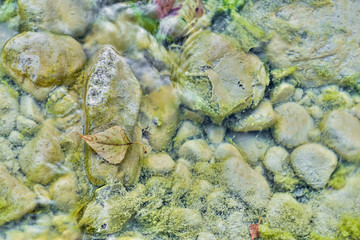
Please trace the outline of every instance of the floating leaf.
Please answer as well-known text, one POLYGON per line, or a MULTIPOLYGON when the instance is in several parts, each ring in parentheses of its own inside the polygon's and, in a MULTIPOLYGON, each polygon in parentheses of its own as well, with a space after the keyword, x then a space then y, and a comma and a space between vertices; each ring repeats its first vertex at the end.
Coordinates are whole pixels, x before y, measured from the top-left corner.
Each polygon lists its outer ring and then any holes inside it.
POLYGON ((141 144, 144 149, 145 154, 146 152, 145 148, 142 143, 136 142, 131 142, 127 136, 124 130, 121 126, 114 126, 102 132, 97 133, 92 135, 82 135, 77 132, 78 135, 99 155, 107 161, 112 164, 119 164, 125 157, 126 153, 128 149, 131 144, 141 144))

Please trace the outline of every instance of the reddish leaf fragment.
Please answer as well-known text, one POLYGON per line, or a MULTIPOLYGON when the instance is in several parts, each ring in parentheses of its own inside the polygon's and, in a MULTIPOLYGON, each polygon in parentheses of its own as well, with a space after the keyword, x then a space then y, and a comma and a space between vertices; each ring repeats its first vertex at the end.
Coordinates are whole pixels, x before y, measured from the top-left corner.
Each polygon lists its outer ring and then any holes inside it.
POLYGON ((172 10, 175 0, 154 0, 154 2, 156 5, 156 12, 159 19, 163 18, 172 10))
POLYGON ((261 218, 260 216, 259 222, 255 224, 251 224, 249 227, 249 232, 252 238, 252 240, 253 240, 259 237, 260 236, 259 232, 259 228, 261 220, 261 218))

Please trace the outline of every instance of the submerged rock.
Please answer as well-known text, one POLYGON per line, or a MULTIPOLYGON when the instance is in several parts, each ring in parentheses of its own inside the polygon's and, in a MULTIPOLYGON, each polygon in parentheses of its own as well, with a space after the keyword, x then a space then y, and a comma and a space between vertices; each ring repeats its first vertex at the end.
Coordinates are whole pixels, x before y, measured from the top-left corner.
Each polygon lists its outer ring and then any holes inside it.
POLYGON ((313 121, 311 117, 307 111, 303 107, 296 103, 292 102, 288 102, 281 105, 274 109, 278 115, 278 121, 274 127, 273 135, 277 142, 286 147, 290 148, 295 147, 301 144, 308 142, 309 140, 308 133, 313 129, 314 125, 313 121))
POLYGON ((299 237, 299 239, 309 234, 310 230, 310 222, 312 215, 312 211, 309 206, 298 203, 290 194, 286 193, 276 193, 271 199, 268 205, 267 209, 266 222, 269 224, 270 228, 277 229, 287 232, 299 237))
POLYGON ((141 107, 141 117, 140 119, 141 123, 146 130, 145 133, 147 136, 151 145, 155 151, 159 151, 164 150, 170 145, 172 139, 175 134, 178 127, 179 119, 179 115, 178 110, 180 103, 175 89, 171 86, 166 85, 161 87, 158 91, 155 91, 144 97, 144 101, 141 107))
POLYGON ((174 161, 167 153, 163 152, 159 153, 149 156, 143 160, 143 168, 151 173, 157 174, 160 175, 165 174, 172 171, 173 170, 175 166, 175 162, 174 161))
POLYGON ((284 148, 276 146, 277 147, 272 147, 268 149, 263 159, 264 166, 270 171, 273 173, 284 174, 290 173, 289 172, 290 165, 289 167, 290 162, 289 153, 284 148))
POLYGON ((34 209, 36 205, 35 200, 35 194, 31 191, 22 183, 8 172, 4 166, 0 165, 0 226, 7 222, 12 221, 19 219, 24 215, 30 212, 34 209))
POLYGON ((13 129, 15 125, 17 116, 18 116, 19 106, 17 99, 17 96, 12 95, 9 87, 2 83, 0 83, 0 135, 8 135, 13 129))
POLYGON ((78 201, 77 190, 77 180, 75 174, 71 173, 69 173, 61 177, 51 184, 50 188, 49 189, 49 194, 51 198, 51 199, 55 201, 55 206, 59 209, 63 211, 69 211, 73 209, 77 206, 78 201))
POLYGON ((241 112, 235 114, 227 120, 226 124, 232 131, 239 132, 260 131, 272 127, 276 122, 277 118, 272 106, 267 100, 261 103, 253 110, 245 113, 241 112))
POLYGON ((1 56, 2 61, 5 72, 9 74, 22 88, 26 92, 31 93, 37 100, 44 100, 53 87, 59 85, 70 85, 74 83, 80 71, 85 64, 86 59, 79 43, 70 37, 64 36, 60 36, 44 32, 25 32, 16 36, 7 42, 4 47, 1 56))
POLYGON ((201 139, 198 139, 194 140, 190 140, 186 142, 180 147, 179 152, 179 156, 192 162, 205 161, 203 162, 209 161, 212 156, 212 152, 205 140, 201 139))
POLYGON ((64 155, 61 148, 60 143, 60 139, 61 132, 49 123, 44 123, 36 136, 29 142, 25 146, 21 151, 19 156, 19 160, 21 169, 26 175, 30 180, 45 185, 49 183, 57 176, 62 172, 58 165, 64 159, 64 155))
POLYGON ((227 116, 241 110, 256 106, 260 102, 263 97, 265 89, 269 82, 269 79, 264 66, 257 56, 251 54, 247 54, 238 49, 233 45, 232 40, 220 35, 206 31, 200 31, 192 36, 186 41, 184 51, 181 60, 181 66, 178 70, 178 84, 181 91, 183 103, 193 110, 197 110, 208 116, 210 116, 215 123, 219 124, 227 116))
POLYGON ((176 136, 173 140, 174 142, 174 147, 178 148, 179 147, 184 143, 184 141, 189 139, 194 138, 201 136, 201 132, 202 133, 199 127, 197 126, 191 121, 185 120, 187 121, 183 121, 177 131, 176 136))
POLYGON ((346 112, 342 110, 334 110, 327 115, 324 119, 320 125, 323 136, 323 140, 325 144, 336 151, 341 157, 350 162, 359 163, 360 161, 360 122, 357 118, 346 112))
MULTIPOLYGON (((140 106, 141 94, 140 86, 127 63, 123 57, 111 47, 103 47, 93 56, 85 73, 87 79, 86 96, 85 104, 87 113, 86 117, 87 125, 86 134, 92 134, 103 131, 111 127, 118 125, 122 127, 130 140, 136 142, 141 141, 141 130, 137 128, 134 130, 137 121, 140 106)), ((138 179, 140 171, 140 158, 143 150, 140 144, 132 144, 129 148, 125 157, 120 165, 114 165, 106 162, 89 147, 86 159, 86 163, 90 180, 95 184, 100 185, 106 182, 116 180, 124 181, 124 184, 134 184, 138 179)))
POLYGON ((298 147, 291 153, 291 162, 294 169, 297 175, 313 188, 318 189, 325 187, 332 173, 335 169, 337 164, 337 156, 330 150, 323 146, 319 144, 312 143, 310 144, 305 144, 298 147))
POLYGON ((20 99, 20 113, 24 116, 35 121, 39 123, 43 122, 44 118, 45 118, 44 115, 41 111, 40 106, 38 105, 33 97, 29 95, 22 95, 20 99))
MULTIPOLYGON (((222 159, 222 166, 221 179, 223 179, 225 185, 236 195, 237 195, 247 204, 253 209, 263 211, 266 207, 271 193, 270 188, 266 180, 262 175, 251 168, 240 155, 235 157, 231 156, 233 154, 229 153, 230 155, 226 154, 224 155, 225 159, 222 159)), ((236 152, 236 149, 232 150, 236 152)))
POLYGON ((79 222, 79 226, 86 232, 94 234, 109 234, 120 231, 126 224, 136 213, 140 208, 142 202, 141 198, 144 193, 145 189, 143 185, 138 185, 136 188, 129 192, 120 184, 114 184, 112 185, 107 185, 96 190, 94 200, 87 204, 84 210, 83 216, 79 222))
POLYGON ((84 35, 85 32, 93 17, 93 12, 91 8, 93 4, 93 2, 89 0, 64 0, 60 2, 49 0, 20 0, 17 1, 20 18, 20 25, 21 31, 47 31, 59 34, 63 34, 70 35, 74 37, 78 37, 84 35))

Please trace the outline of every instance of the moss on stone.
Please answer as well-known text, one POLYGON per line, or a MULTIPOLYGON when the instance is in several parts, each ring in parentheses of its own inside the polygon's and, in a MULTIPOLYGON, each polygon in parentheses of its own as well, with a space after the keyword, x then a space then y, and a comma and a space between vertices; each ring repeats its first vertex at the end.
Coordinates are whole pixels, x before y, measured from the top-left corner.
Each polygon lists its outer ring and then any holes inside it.
POLYGON ((345 166, 341 164, 340 164, 334 172, 331 177, 327 185, 327 186, 337 190, 341 189, 345 186, 346 182, 346 178, 345 180, 346 175, 347 175, 355 169, 355 167, 353 166, 345 166))
POLYGON ((270 225, 265 224, 264 225, 260 225, 259 230, 261 239, 266 240, 294 240, 296 239, 291 233, 277 229, 273 229, 268 226, 270 225))
POLYGON ((360 218, 353 217, 349 215, 343 215, 339 226, 339 237, 340 235, 341 239, 348 240, 355 240, 360 239, 360 218))
POLYGON ((285 68, 281 68, 275 69, 271 71, 271 74, 273 78, 273 81, 277 83, 278 82, 282 79, 289 76, 295 72, 297 68, 296 66, 292 66, 292 67, 285 68))
POLYGON ((17 5, 15 0, 5 0, 1 7, 0 8, 0 22, 5 22, 14 17, 17 15, 17 5))

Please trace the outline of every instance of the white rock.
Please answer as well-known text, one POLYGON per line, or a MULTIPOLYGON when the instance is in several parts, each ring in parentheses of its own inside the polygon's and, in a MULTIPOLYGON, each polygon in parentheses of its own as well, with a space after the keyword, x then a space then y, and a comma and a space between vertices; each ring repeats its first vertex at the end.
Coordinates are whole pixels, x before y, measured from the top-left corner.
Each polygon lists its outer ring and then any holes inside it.
POLYGON ((175 165, 175 163, 171 156, 164 152, 163 153, 159 153, 151 155, 143 160, 143 167, 147 170, 153 173, 158 174, 164 174, 170 172, 174 169, 175 165))

